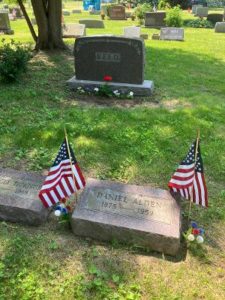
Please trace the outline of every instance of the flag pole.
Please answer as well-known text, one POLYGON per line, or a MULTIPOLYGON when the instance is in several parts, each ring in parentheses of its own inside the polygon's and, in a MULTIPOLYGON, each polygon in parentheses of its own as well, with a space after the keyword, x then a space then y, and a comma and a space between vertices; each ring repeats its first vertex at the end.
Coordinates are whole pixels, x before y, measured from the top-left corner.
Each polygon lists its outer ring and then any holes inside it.
MULTIPOLYGON (((67 134, 66 127, 64 127, 64 131, 65 135, 66 143, 69 156, 71 169, 73 181, 74 181, 74 186, 76 189, 75 178, 73 171, 72 159, 69 145, 68 138, 67 134)), ((77 203, 77 196, 76 192, 74 193, 75 203, 77 203)))
MULTIPOLYGON (((197 132, 196 145, 195 149, 194 164, 195 162, 194 168, 196 165, 197 156, 198 152, 198 149, 200 137, 200 129, 198 129, 197 132)), ((191 197, 189 203, 188 222, 190 218, 192 204, 193 200, 194 186, 192 186, 192 190, 191 197)))

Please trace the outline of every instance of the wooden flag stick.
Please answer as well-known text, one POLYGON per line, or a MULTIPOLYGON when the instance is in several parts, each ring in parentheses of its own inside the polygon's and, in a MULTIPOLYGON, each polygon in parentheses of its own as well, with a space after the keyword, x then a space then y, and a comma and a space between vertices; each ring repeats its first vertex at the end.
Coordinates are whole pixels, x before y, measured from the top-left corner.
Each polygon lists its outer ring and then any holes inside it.
MULTIPOLYGON (((72 159, 69 145, 67 133, 66 129, 64 126, 64 130, 66 142, 68 152, 70 161, 71 170, 74 183, 74 186, 76 190, 75 177, 73 171, 72 159)), ((76 192, 74 193, 75 203, 77 203, 77 196, 76 192)))
MULTIPOLYGON (((197 132, 196 145, 195 149, 194 164, 195 162, 194 168, 196 165, 197 156, 198 152, 198 149, 200 137, 200 129, 198 129, 197 132)), ((189 221, 191 212, 191 208, 193 200, 194 186, 192 186, 192 190, 191 197, 189 203, 188 221, 189 221)))

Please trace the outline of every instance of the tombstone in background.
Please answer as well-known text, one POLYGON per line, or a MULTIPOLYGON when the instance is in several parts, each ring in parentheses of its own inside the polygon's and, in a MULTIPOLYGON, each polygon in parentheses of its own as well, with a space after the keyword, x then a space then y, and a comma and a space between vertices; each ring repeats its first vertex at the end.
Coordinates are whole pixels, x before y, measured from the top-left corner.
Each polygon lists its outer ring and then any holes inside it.
POLYGON ((199 5, 201 4, 197 5, 192 5, 192 14, 196 15, 197 9, 199 7, 203 7, 203 5, 199 5))
POLYGON ((80 25, 81 24, 83 24, 87 27, 85 28, 105 28, 104 26, 104 22, 102 20, 88 19, 83 19, 79 20, 80 25))
POLYGON ((11 21, 15 21, 16 19, 16 18, 13 14, 9 13, 11 14, 8 14, 10 22, 11 21))
POLYGON ((166 16, 166 12, 147 12, 145 15, 145 27, 149 27, 156 28, 166 27, 166 23, 165 20, 166 16))
POLYGON ((21 9, 17 7, 14 7, 12 13, 16 18, 22 18, 23 16, 21 9))
POLYGON ((217 22, 215 25, 215 32, 218 33, 225 33, 225 22, 217 22))
POLYGON ((113 182, 88 179, 86 188, 81 195, 78 204, 75 209, 72 216, 71 223, 72 229, 75 235, 94 238, 99 240, 108 241, 117 240, 127 244, 140 246, 171 255, 176 255, 180 247, 181 214, 179 206, 169 192, 164 190, 141 186, 129 185, 121 184, 113 182))
POLYGON ((130 38, 140 38, 141 30, 141 28, 140 27, 132 26, 128 26, 130 27, 125 27, 124 30, 124 36, 130 38))
POLYGON ((83 12, 79 9, 75 9, 71 11, 73 12, 71 13, 76 14, 81 14, 83 12))
POLYGON ((108 9, 108 15, 111 20, 124 20, 126 19, 125 8, 124 6, 120 5, 112 5, 114 6, 109 6, 108 9))
POLYGON ((209 16, 208 15, 208 7, 197 7, 196 13, 196 17, 197 16, 201 18, 209 16))
POLYGON ((70 16, 70 12, 66 10, 63 10, 62 14, 64 15, 62 16, 70 16))
POLYGON ((65 24, 63 27, 63 38, 76 38, 81 37, 86 35, 86 29, 84 24, 78 24, 74 23, 76 24, 65 24))
POLYGON ((48 211, 41 202, 38 197, 38 193, 41 187, 44 180, 42 176, 32 173, 27 173, 16 171, 17 170, 0 169, 0 220, 8 221, 13 222, 19 222, 24 223, 30 225, 38 225, 46 221, 48 215, 48 211))
POLYGON ((141 39, 110 36, 92 36, 90 37, 76 38, 74 50, 76 75, 67 82, 71 89, 75 89, 78 87, 90 88, 91 90, 104 84, 104 76, 108 76, 112 77, 112 81, 107 83, 112 89, 119 90, 123 93, 127 93, 133 91, 135 95, 141 95, 146 96, 152 93, 154 86, 152 81, 144 80, 145 50, 144 43, 141 39))
POLYGON ((9 13, 3 12, 0 11, 0 32, 3 32, 5 34, 14 34, 14 32, 15 31, 11 30, 9 17, 8 14, 9 13))
POLYGON ((97 10, 93 10, 95 9, 89 11, 90 16, 91 15, 100 15, 101 12, 97 10))
POLYGON ((223 20, 223 14, 218 14, 214 13, 216 14, 210 14, 207 16, 207 20, 214 24, 217 22, 222 22, 223 20))
POLYGON ((183 28, 167 27, 165 28, 161 28, 160 33, 160 40, 168 40, 183 41, 184 39, 184 30, 183 28))
POLYGON ((141 33, 140 35, 140 39, 141 38, 144 40, 148 40, 148 34, 144 33, 141 33))

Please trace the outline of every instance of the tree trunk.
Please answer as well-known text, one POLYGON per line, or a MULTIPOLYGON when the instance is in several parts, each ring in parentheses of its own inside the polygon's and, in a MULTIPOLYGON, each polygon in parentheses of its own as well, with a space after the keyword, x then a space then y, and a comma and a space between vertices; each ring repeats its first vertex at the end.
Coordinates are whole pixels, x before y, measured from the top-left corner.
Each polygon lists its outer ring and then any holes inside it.
POLYGON ((62 0, 31 0, 32 5, 37 23, 38 29, 38 37, 36 45, 36 50, 57 49, 66 49, 64 42, 63 44, 62 33, 61 17, 62 11, 62 0))

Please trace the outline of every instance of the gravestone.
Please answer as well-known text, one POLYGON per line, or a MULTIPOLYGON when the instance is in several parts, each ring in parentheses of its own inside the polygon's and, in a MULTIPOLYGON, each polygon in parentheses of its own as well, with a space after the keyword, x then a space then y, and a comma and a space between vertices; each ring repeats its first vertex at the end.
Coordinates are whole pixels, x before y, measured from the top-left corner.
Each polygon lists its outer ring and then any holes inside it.
POLYGON ((218 33, 225 33, 225 22, 217 22, 215 25, 215 32, 218 33))
POLYGON ((180 207, 168 191, 141 186, 129 185, 121 184, 113 182, 88 179, 86 187, 80 197, 78 204, 73 213, 71 223, 74 234, 105 241, 110 241, 117 240, 124 243, 145 247, 171 255, 176 255, 180 246, 180 229, 181 225, 180 214, 180 207))
POLYGON ((144 40, 148 40, 148 34, 144 33, 142 33, 141 35, 140 33, 140 38, 142 38, 144 40))
POLYGON ((86 34, 86 29, 84 24, 65 24, 63 27, 63 38, 75 38, 79 37, 87 35, 86 34))
POLYGON ((20 222, 31 225, 39 225, 45 221, 48 215, 48 211, 41 202, 38 197, 38 193, 41 187, 44 180, 42 176, 32 173, 25 173, 14 170, 0 169, 0 220, 15 222, 20 222))
POLYGON ((184 39, 184 29, 182 28, 168 27, 166 28, 161 28, 160 33, 160 40, 168 40, 183 41, 184 39))
POLYGON ((22 18, 23 16, 21 9, 17 7, 14 7, 12 13, 16 18, 22 18))
POLYGON ((141 28, 140 27, 132 26, 128 26, 130 27, 125 27, 124 30, 124 36, 130 38, 134 37, 135 38, 140 38, 141 30, 141 28))
POLYGON ((61 13, 63 13, 63 16, 70 16, 70 12, 66 10, 65 10, 61 13))
POLYGON ((31 18, 31 21, 32 25, 37 25, 36 19, 35 18, 31 18))
POLYGON ((80 25, 81 24, 83 24, 87 27, 85 28, 105 28, 104 26, 104 22, 102 20, 88 19, 83 19, 79 20, 80 25))
POLYGON ((196 17, 197 16, 201 18, 209 16, 208 15, 208 7, 197 7, 196 13, 196 17))
POLYGON ((112 77, 112 81, 107 83, 112 89, 119 90, 124 93, 131 91, 133 91, 135 95, 150 95, 154 86, 152 81, 144 80, 145 48, 142 39, 111 36, 92 36, 90 37, 85 37, 76 39, 74 48, 76 76, 75 76, 68 81, 68 85, 73 89, 79 87, 83 87, 89 89, 93 89, 106 83, 104 81, 104 76, 108 76, 112 77))
POLYGON ((15 31, 11 30, 9 17, 8 14, 9 13, 3 12, 0 11, 0 32, 3 32, 5 34, 13 34, 14 32, 15 31))
POLYGON ((207 16, 207 20, 214 24, 217 22, 222 22, 223 20, 223 14, 218 14, 214 13, 216 14, 210 14, 207 16))
POLYGON ((79 9, 75 9, 71 11, 73 12, 71 13, 76 14, 81 14, 83 12, 79 9))
POLYGON ((160 39, 160 35, 157 33, 153 33, 152 38, 152 40, 159 40, 160 39))
POLYGON ((109 6, 108 9, 108 14, 110 19, 113 20, 124 20, 126 19, 125 8, 124 6, 120 5, 112 5, 114 6, 109 6))
POLYGON ((198 4, 200 5, 192 5, 192 14, 196 15, 197 9, 197 8, 202 7, 204 6, 202 5, 198 4))
POLYGON ((147 12, 145 15, 145 27, 149 27, 156 28, 165 27, 166 25, 165 20, 166 16, 166 12, 147 12))
POLYGON ((89 14, 92 15, 100 15, 101 11, 100 13, 100 10, 93 10, 89 11, 89 14))

